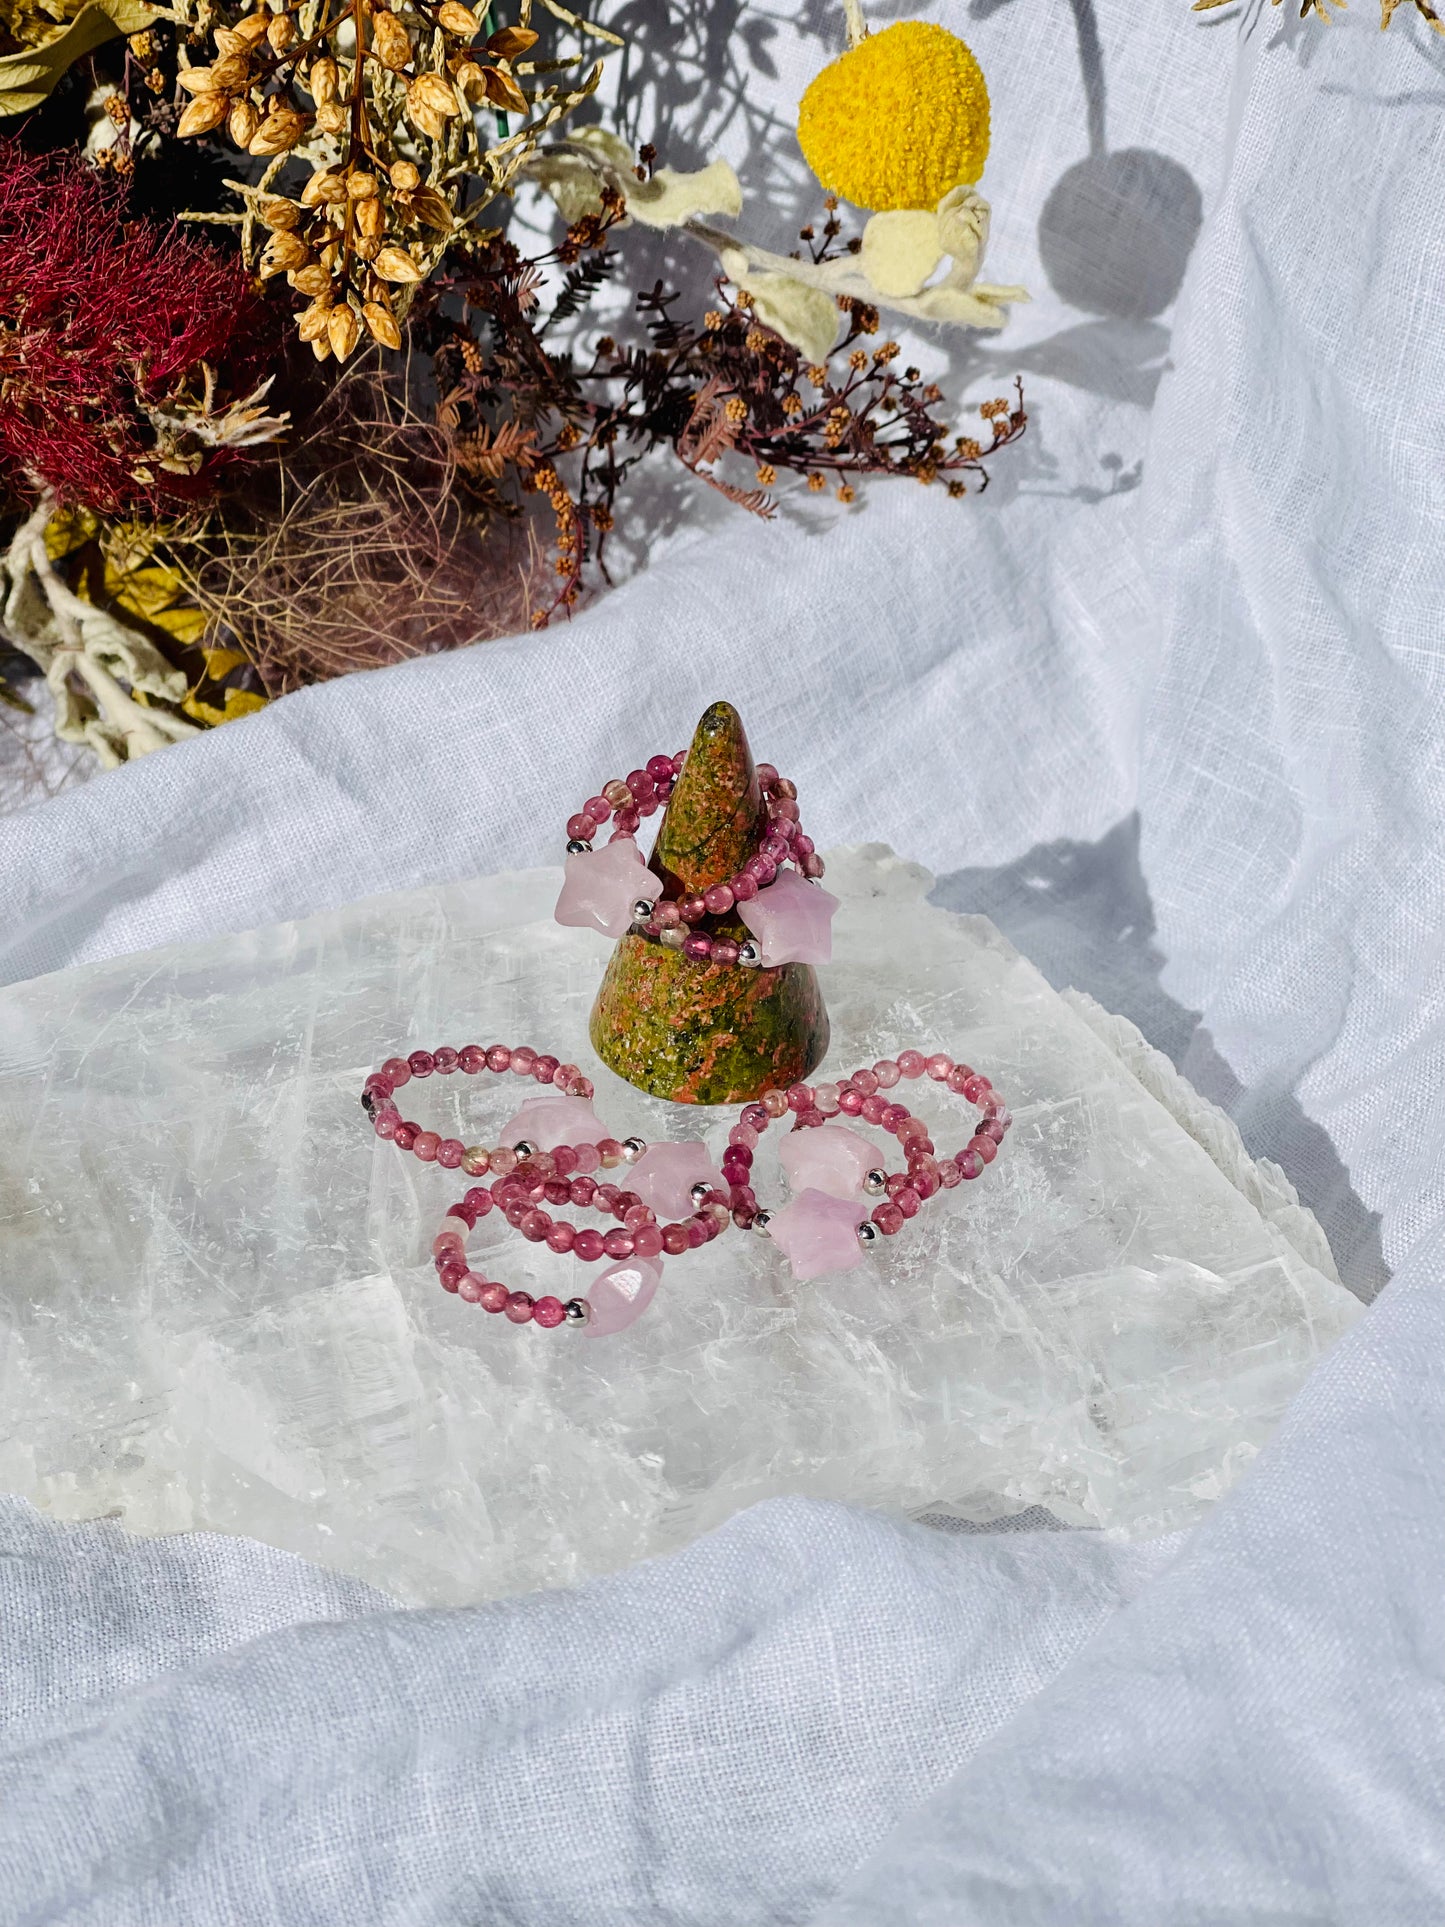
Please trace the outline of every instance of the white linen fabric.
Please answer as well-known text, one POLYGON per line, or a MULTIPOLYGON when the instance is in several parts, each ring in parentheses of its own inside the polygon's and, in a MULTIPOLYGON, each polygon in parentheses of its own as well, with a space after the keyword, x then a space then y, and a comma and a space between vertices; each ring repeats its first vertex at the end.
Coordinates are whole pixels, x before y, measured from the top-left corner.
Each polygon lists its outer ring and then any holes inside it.
MULTIPOLYGON (((1022 367, 1034 425, 984 501, 956 504, 899 484, 839 528, 712 520, 571 626, 326 687, 0 822, 7 977, 311 910, 364 892, 554 855, 559 821, 631 745, 679 745, 707 699, 733 698, 830 842, 878 836, 948 874, 946 900, 987 910, 1052 972, 1134 1016, 1318 1203, 1346 1276, 1379 1301, 1318 1371, 1250 1475, 1185 1541, 1126 1550, 1078 1533, 941 1536, 824 1506, 774 1501, 673 1557, 579 1590, 452 1613, 403 1613, 271 1553, 0 1517, 0 1923, 328 1922, 987 1923, 1432 1923, 1445 1916, 1445 1299, 1445 771, 1435 494, 1445 380, 1431 294, 1443 267, 1441 49, 1403 9, 1383 39, 1366 20, 1197 24, 1181 5, 1075 0, 1070 11, 983 0, 934 9, 979 49, 995 98, 993 279, 1030 281, 1040 299, 1001 341, 954 350, 952 376, 996 393, 1022 367)), ((797 174, 766 105, 795 98, 835 22, 677 7, 639 98, 688 163, 718 136, 785 203, 797 174)))

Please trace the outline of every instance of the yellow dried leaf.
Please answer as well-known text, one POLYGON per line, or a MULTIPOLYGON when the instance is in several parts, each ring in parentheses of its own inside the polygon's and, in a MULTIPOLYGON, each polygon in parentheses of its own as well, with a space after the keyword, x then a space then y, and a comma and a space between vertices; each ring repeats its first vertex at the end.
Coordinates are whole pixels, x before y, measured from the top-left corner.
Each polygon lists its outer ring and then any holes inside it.
POLYGON ((0 119, 33 111, 47 98, 69 67, 109 39, 142 31, 157 18, 157 9, 138 0, 97 0, 81 9, 74 20, 61 32, 38 48, 26 47, 0 59, 0 119))
MULTIPOLYGON (((217 726, 241 716, 251 714, 266 706, 266 697, 254 691, 229 688, 224 693, 225 707, 221 709, 193 694, 184 698, 180 706, 183 712, 195 720, 209 726, 217 726)), ((248 659, 233 652, 218 652, 207 653, 235 655, 238 664, 248 659)))

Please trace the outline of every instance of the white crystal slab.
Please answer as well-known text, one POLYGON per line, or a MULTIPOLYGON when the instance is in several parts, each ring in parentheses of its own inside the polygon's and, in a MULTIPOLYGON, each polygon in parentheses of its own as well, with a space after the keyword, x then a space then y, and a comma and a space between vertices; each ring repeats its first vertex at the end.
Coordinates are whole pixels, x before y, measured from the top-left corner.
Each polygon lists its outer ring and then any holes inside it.
MULTIPOLYGON (((838 1074, 917 1042, 949 1050, 990 1074, 1018 1120, 998 1161, 849 1274, 800 1288, 765 1240, 735 1233, 669 1267, 652 1309, 631 1331, 606 1340, 512 1326, 440 1292, 427 1257, 431 1236, 465 1182, 373 1140, 357 1101, 363 1074, 400 1047, 522 1041, 589 1066, 616 1135, 706 1136, 720 1149, 733 1114, 662 1106, 595 1066, 586 1021, 608 944, 549 921, 560 873, 543 871, 382 898, 246 936, 87 966, 0 994, 0 1484, 67 1518, 111 1514, 142 1533, 204 1527, 249 1535, 350 1573, 410 1602, 454 1603, 574 1579, 676 1546, 754 1500, 787 1491, 986 1522, 1039 1504, 1064 1523, 1150 1533, 1186 1524, 1216 1499, 1257 1451, 1312 1364, 1361 1309, 1336 1280, 1322 1235, 1273 1167, 1249 1163, 1234 1132, 1119 1020, 1053 989, 986 923, 929 907, 927 874, 877 848, 835 855, 836 961, 822 973, 835 1035, 826 1070, 838 1074)), ((454 1078, 407 1086, 408 1115, 484 1142, 523 1091, 516 1078, 454 1078)), ((486 1271, 537 1293, 581 1291, 591 1270, 526 1244, 493 1216, 473 1236, 486 1271)), ((972 1111, 926 1084, 907 1087, 945 1145, 963 1142, 972 1111)), ((776 1197, 776 1126, 756 1166, 760 1196, 776 1197)))

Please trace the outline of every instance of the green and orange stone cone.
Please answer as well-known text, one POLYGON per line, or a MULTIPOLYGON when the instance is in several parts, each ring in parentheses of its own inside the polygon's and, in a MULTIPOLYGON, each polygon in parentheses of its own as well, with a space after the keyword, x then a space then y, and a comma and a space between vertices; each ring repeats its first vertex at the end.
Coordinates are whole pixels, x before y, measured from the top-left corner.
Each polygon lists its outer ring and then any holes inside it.
MULTIPOLYGON (((824 1057, 830 1028, 814 968, 793 962, 770 970, 702 962, 631 933, 617 943, 593 1009, 589 1031, 594 1050, 611 1069, 638 1088, 670 1101, 708 1105, 743 1102, 807 1076, 824 1057)), ((718 702, 702 715, 663 820, 649 866, 662 879, 664 896, 701 893, 740 870, 757 849, 767 817, 753 758, 740 718, 730 704, 718 702)), ((715 933, 744 942, 751 933, 732 916, 714 919, 715 933)))

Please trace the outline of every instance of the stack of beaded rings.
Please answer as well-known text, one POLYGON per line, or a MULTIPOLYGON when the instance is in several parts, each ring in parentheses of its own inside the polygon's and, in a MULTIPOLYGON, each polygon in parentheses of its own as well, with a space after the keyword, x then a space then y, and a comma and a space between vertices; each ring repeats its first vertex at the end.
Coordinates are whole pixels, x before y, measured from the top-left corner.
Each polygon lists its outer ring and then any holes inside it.
POLYGON ((730 1185, 736 1224, 769 1234, 786 1254, 799 1280, 851 1268, 878 1238, 896 1235, 932 1195, 978 1177, 995 1157, 1012 1120, 1009 1111, 987 1078, 942 1052, 908 1050, 834 1083, 797 1083, 745 1107, 731 1133, 721 1168, 730 1185), (981 1108, 983 1118, 965 1146, 953 1156, 938 1157, 926 1123, 880 1093, 924 1075, 981 1108), (760 1209, 749 1182, 754 1151, 768 1123, 791 1112, 795 1129, 781 1151, 781 1161, 794 1197, 787 1206, 771 1212, 760 1209), (872 1147, 855 1132, 831 1119, 858 1117, 899 1137, 908 1168, 890 1174, 874 1157, 872 1147), (878 1198, 870 1211, 859 1199, 878 1198))
POLYGON ((492 1167, 486 1146, 465 1147, 459 1139, 446 1138, 402 1117, 392 1095, 413 1078, 423 1079, 433 1074, 448 1075, 458 1070, 468 1074, 510 1072, 566 1095, 590 1100, 594 1087, 575 1065, 525 1047, 468 1045, 457 1049, 445 1045, 434 1052, 419 1050, 389 1059, 366 1079, 360 1099, 378 1137, 388 1139, 423 1162, 436 1162, 444 1168, 461 1168, 471 1175, 481 1175, 492 1167))
MULTIPOLYGON (((442 1287, 517 1324, 586 1326, 594 1335, 605 1335, 630 1325, 649 1304, 662 1274, 661 1258, 701 1247, 728 1226, 733 1207, 700 1145, 648 1145, 631 1137, 617 1148, 633 1168, 634 1189, 596 1181, 588 1174, 609 1160, 610 1140, 541 1150, 526 1142, 512 1149, 522 1153, 491 1186, 474 1186, 450 1210, 431 1249, 442 1287), (590 1263, 605 1256, 615 1262, 595 1279, 586 1298, 533 1297, 468 1269, 464 1234, 495 1207, 528 1240, 590 1263), (615 1216, 620 1224, 604 1234, 553 1216, 542 1205, 588 1208, 615 1216), (661 1223, 644 1190, 664 1212, 692 1210, 675 1221, 661 1223)), ((494 1172, 503 1155, 493 1153, 494 1172)))
POLYGON ((665 900, 633 837, 641 819, 668 799, 684 759, 658 756, 624 780, 612 780, 568 822, 566 879, 556 907, 556 920, 564 925, 597 929, 614 939, 631 933, 679 951, 696 962, 775 968, 788 961, 823 962, 831 955, 829 924, 837 900, 824 891, 805 888, 802 879, 815 883, 824 875, 824 862, 799 824, 796 787, 766 763, 757 768, 768 818, 757 851, 736 874, 702 892, 665 900), (735 913, 753 934, 742 942, 698 928, 705 918, 735 913), (616 825, 606 847, 594 851, 592 837, 615 812, 616 825))

